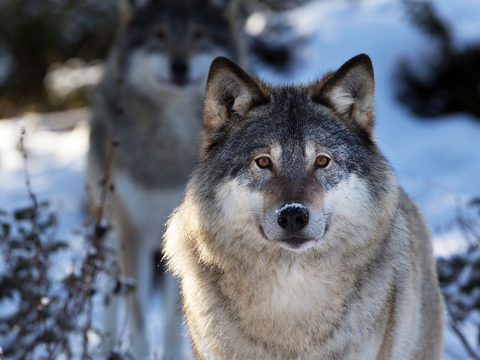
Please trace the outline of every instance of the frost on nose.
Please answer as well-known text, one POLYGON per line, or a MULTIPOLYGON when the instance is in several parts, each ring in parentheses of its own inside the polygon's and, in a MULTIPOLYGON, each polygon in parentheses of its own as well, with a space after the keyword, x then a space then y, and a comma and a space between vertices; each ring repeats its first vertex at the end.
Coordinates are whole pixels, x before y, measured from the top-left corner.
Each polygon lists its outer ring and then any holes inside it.
POLYGON ((277 222, 279 226, 288 232, 292 234, 298 232, 304 228, 308 224, 309 216, 307 207, 302 204, 298 203, 288 203, 281 208, 275 211, 277 215, 277 222))

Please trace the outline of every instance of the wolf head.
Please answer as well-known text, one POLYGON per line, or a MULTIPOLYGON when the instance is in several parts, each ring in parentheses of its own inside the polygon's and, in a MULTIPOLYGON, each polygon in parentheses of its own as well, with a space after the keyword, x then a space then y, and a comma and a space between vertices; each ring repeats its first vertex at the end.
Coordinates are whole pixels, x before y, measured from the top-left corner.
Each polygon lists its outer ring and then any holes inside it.
POLYGON ((259 250, 271 245, 299 252, 316 245, 335 246, 339 243, 360 242, 380 232, 382 225, 391 219, 397 195, 397 186, 390 167, 379 151, 373 139, 373 115, 374 75, 371 61, 367 55, 359 55, 346 62, 338 71, 327 74, 321 80, 300 86, 271 86, 249 75, 227 58, 218 58, 213 62, 208 77, 205 110, 204 135, 201 159, 189 185, 189 191, 195 194, 206 209, 202 216, 216 228, 215 232, 232 241, 237 246, 254 246, 259 250))
POLYGON ((234 20, 236 9, 234 0, 120 0, 120 11, 121 27, 119 47, 124 59, 127 80, 134 88, 148 96, 154 97, 166 93, 183 93, 190 90, 204 90, 209 67, 213 59, 221 54, 240 61, 240 47, 234 20))

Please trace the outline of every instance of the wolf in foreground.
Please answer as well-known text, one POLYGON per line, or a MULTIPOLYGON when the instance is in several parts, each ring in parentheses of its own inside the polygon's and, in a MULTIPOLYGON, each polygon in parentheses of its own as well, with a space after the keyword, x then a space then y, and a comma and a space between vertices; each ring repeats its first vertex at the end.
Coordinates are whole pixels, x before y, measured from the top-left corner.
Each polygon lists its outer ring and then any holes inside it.
POLYGON ((351 59, 335 72, 331 72, 318 81, 306 85, 274 87, 250 76, 227 58, 217 58, 212 64, 208 79, 204 118, 204 133, 201 158, 187 186, 186 196, 169 221, 164 242, 164 251, 172 270, 180 277, 185 312, 196 359, 400 359, 440 359, 443 345, 444 310, 438 283, 429 231, 417 207, 398 185, 392 170, 373 140, 373 115, 374 79, 372 63, 367 55, 361 54, 351 59))
MULTIPOLYGON (((210 65, 215 56, 226 55, 242 62, 242 45, 236 28, 234 0, 119 0, 121 23, 117 45, 113 49, 105 67, 104 76, 93 102, 88 160, 88 178, 95 197, 100 197, 97 185, 104 172, 106 158, 114 132, 119 141, 111 170, 111 179, 115 187, 110 203, 119 235, 120 266, 122 275, 136 279, 137 287, 127 304, 127 318, 129 331, 133 341, 131 351, 138 360, 149 356, 149 346, 146 336, 148 299, 153 287, 153 275, 159 261, 154 262, 154 252, 160 249, 164 223, 171 212, 181 201, 188 175, 192 170, 197 159, 197 146, 200 135, 205 86, 210 65), (124 112, 117 116, 119 103, 124 112), (121 81, 120 98, 116 95, 121 81)), ((182 312, 178 297, 178 285, 169 273, 164 281, 166 327, 164 359, 181 359, 182 312)), ((111 304, 106 323, 114 344, 118 328, 122 328, 123 321, 117 321, 116 304, 111 304)))

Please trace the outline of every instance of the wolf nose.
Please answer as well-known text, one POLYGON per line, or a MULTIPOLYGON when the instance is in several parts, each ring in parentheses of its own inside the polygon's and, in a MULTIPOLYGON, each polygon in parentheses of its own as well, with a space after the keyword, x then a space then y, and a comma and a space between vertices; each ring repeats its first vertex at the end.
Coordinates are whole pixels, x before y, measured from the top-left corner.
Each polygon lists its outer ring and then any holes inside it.
POLYGON ((171 64, 171 69, 173 77, 173 81, 177 84, 182 85, 186 83, 187 79, 188 65, 186 61, 182 59, 174 59, 171 64))
POLYGON ((291 233, 294 233, 302 229, 308 224, 309 216, 307 208, 301 204, 285 204, 281 209, 277 211, 277 222, 279 226, 291 233))

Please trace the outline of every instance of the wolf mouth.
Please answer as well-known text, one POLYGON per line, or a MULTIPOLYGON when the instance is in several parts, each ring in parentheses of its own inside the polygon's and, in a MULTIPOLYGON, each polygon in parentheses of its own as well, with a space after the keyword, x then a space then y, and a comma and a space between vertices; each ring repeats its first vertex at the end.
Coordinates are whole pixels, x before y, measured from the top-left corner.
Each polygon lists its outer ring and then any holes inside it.
POLYGON ((276 243, 284 243, 290 247, 290 248, 295 249, 299 248, 306 243, 315 240, 308 238, 303 238, 295 237, 280 239, 269 239, 266 235, 264 231, 262 226, 259 226, 259 230, 262 237, 268 241, 276 243))
POLYGON ((307 239, 303 238, 291 237, 293 238, 289 238, 280 240, 282 242, 287 244, 291 247, 294 248, 298 248, 300 247, 307 242, 312 241, 311 239, 307 239))

